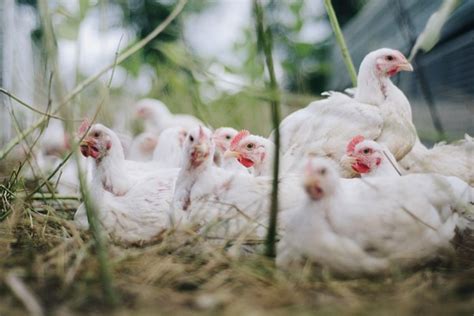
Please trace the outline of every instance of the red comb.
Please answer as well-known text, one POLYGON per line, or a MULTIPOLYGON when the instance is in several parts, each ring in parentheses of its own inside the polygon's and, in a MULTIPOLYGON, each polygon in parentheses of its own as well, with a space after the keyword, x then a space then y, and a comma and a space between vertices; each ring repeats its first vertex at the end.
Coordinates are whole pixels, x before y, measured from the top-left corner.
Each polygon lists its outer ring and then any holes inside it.
POLYGON ((78 129, 77 134, 79 137, 83 136, 85 132, 86 132, 90 125, 90 122, 88 118, 86 117, 81 123, 78 129))
POLYGON ((355 136, 348 144, 346 148, 346 152, 349 153, 353 153, 355 149, 355 146, 361 142, 365 140, 365 137, 361 135, 357 135, 359 136, 355 136))
POLYGON ((234 137, 231 142, 230 147, 231 150, 235 150, 237 146, 243 138, 244 138, 250 135, 250 132, 247 130, 241 130, 241 131, 237 133, 234 137))

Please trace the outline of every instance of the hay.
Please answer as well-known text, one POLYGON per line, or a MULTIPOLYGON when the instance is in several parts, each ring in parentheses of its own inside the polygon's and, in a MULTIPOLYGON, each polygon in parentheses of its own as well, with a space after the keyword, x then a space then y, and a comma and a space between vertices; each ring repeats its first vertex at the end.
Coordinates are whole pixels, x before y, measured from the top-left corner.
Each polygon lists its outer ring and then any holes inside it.
POLYGON ((243 256, 230 255, 227 246, 212 239, 208 240, 194 232, 169 232, 164 234, 160 241, 144 246, 131 246, 127 248, 112 244, 108 249, 112 267, 115 287, 120 296, 120 304, 114 309, 103 305, 98 265, 89 235, 78 232, 70 222, 72 213, 56 210, 48 205, 46 199, 41 207, 31 208, 31 202, 15 200, 11 204, 10 214, 0 224, 0 242, 2 255, 0 259, 0 315, 21 315, 30 309, 9 285, 9 279, 13 274, 36 300, 40 310, 47 314, 76 314, 105 313, 114 315, 137 314, 166 314, 173 313, 181 315, 218 313, 227 315, 244 314, 266 315, 301 314, 411 314, 471 313, 474 305, 474 277, 472 244, 473 236, 465 236, 459 257, 455 263, 429 266, 412 273, 395 273, 389 277, 350 279, 337 279, 318 267, 308 264, 304 268, 287 273, 277 270, 272 262, 257 251, 243 256))

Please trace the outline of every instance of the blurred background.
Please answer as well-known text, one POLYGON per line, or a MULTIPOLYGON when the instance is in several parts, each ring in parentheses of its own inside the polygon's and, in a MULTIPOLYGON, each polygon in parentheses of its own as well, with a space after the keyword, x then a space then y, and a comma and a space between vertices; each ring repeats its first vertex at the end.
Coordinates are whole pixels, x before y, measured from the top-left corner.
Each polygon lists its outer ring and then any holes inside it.
MULTIPOLYGON (((251 0, 204 0, 188 2, 182 14, 147 46, 119 65, 88 87, 67 106, 75 119, 93 115, 99 104, 103 104, 97 120, 120 131, 129 130, 136 134, 141 130, 131 119, 133 102, 143 97, 158 98, 167 104, 173 112, 184 112, 193 114, 214 127, 229 125, 267 136, 270 131, 270 108, 265 98, 263 58, 258 54, 251 0)), ((161 0, 1 0, 0 8, 0 86, 35 108, 44 111, 83 80, 114 60, 117 53, 146 36, 169 15, 177 1, 161 0)), ((406 93, 412 104, 415 123, 422 138, 428 142, 461 138, 466 133, 474 134, 474 25, 474 0, 463 0, 442 31, 441 41, 427 54, 420 53, 415 61, 415 73, 398 75, 393 81, 406 93)), ((299 0, 283 1, 271 0, 265 2, 267 24, 273 29, 274 51, 277 76, 282 91, 283 113, 288 113, 306 105, 326 90, 342 90, 352 85, 334 40, 322 0, 299 0)), ((440 6, 442 0, 334 0, 333 4, 342 27, 356 68, 369 51, 382 47, 396 48, 407 55, 430 15, 440 6)), ((27 127, 40 116, 2 93, 0 113, 0 145, 4 145, 20 130, 27 127), (13 117, 18 121, 19 129, 15 127, 13 117)), ((61 124, 56 119, 49 124, 61 124)))

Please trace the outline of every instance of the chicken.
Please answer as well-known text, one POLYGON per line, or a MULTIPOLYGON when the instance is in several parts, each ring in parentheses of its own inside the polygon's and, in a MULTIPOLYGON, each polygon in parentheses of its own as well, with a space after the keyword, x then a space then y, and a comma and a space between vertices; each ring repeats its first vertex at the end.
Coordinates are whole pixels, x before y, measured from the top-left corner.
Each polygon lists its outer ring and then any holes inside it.
POLYGON ((214 130, 213 135, 213 140, 215 144, 215 148, 214 161, 216 165, 221 166, 224 154, 229 148, 232 140, 238 133, 236 129, 229 127, 221 127, 214 130))
POLYGON ((172 127, 166 129, 160 134, 158 144, 155 149, 153 153, 153 161, 157 162, 161 165, 166 168, 177 168, 181 167, 181 163, 183 144, 187 133, 185 129, 181 127, 172 127))
MULTIPOLYGON (((173 205, 178 209, 188 211, 191 222, 196 222, 203 225, 217 222, 221 225, 211 226, 216 229, 215 233, 222 237, 235 237, 242 234, 261 238, 265 236, 272 181, 267 177, 255 177, 248 174, 222 169, 213 164, 213 156, 215 148, 212 132, 206 128, 200 127, 190 131, 184 144, 183 157, 183 166, 178 177, 173 201, 173 205)), ((304 194, 300 189, 295 189, 296 177, 288 176, 281 180, 280 212, 284 213, 290 206, 295 205, 304 194)))
POLYGON ((158 135, 165 129, 171 127, 181 127, 188 130, 201 124, 204 124, 198 119, 192 115, 182 114, 172 114, 164 103, 155 99, 142 99, 135 104, 135 115, 145 121, 145 131, 155 133, 153 134, 158 135))
POLYGON ((139 135, 132 141, 129 152, 128 159, 136 161, 148 161, 152 160, 154 151, 156 146, 158 142, 158 138, 153 133, 146 132, 139 135))
MULTIPOLYGON (((344 148, 354 135, 361 135, 368 139, 374 140, 386 146, 398 161, 411 150, 416 138, 416 131, 412 121, 411 107, 405 95, 391 82, 390 77, 401 71, 413 71, 412 67, 400 51, 384 48, 369 53, 363 60, 360 66, 358 77, 358 85, 354 98, 338 92, 330 92, 328 98, 313 102, 305 108, 297 111, 286 117, 280 125, 281 141, 281 153, 289 159, 283 159, 283 163, 291 170, 295 169, 303 157, 310 155, 327 157, 339 163, 341 158, 344 154, 344 148)), ((351 169, 341 169, 343 176, 350 177, 354 175, 351 169)))
POLYGON ((254 169, 248 169, 241 164, 237 161, 233 155, 225 156, 225 153, 230 149, 230 145, 233 139, 238 133, 238 131, 232 128, 228 127, 222 127, 215 130, 213 134, 213 138, 216 148, 214 156, 214 161, 216 165, 224 169, 236 171, 245 173, 249 173, 249 171, 254 169))
POLYGON ((401 174, 400 169, 395 159, 388 149, 374 141, 364 139, 364 137, 359 135, 353 138, 347 146, 346 153, 341 160, 344 163, 350 164, 351 168, 363 178, 367 177, 388 176, 400 176, 401 174))
POLYGON ((376 177, 364 179, 340 179, 336 169, 331 161, 322 158, 310 159, 306 166, 304 176, 304 185, 307 195, 302 205, 292 212, 284 235, 278 247, 277 265, 283 268, 290 267, 293 262, 304 256, 327 267, 331 270, 343 274, 371 274, 384 273, 393 265, 403 268, 413 267, 452 251, 451 239, 455 236, 455 228, 463 229, 473 227, 473 211, 474 189, 458 178, 429 174, 408 175, 401 177, 376 177))
POLYGON ((414 147, 399 163, 406 172, 413 173, 437 173, 449 176, 455 176, 460 178, 467 182, 474 187, 474 165, 473 161, 474 153, 474 140, 470 136, 466 134, 464 139, 451 144, 442 143, 435 145, 432 149, 428 149, 417 139, 414 147))
POLYGON ((213 134, 213 140, 215 144, 216 152, 217 154, 218 152, 221 157, 230 147, 230 145, 232 140, 238 133, 239 132, 235 129, 230 127, 223 127, 216 129, 213 134))
POLYGON ((273 163, 274 145, 271 141, 263 137, 252 135, 246 130, 241 130, 232 140, 229 150, 225 153, 225 157, 235 157, 240 164, 247 168, 253 167, 253 174, 256 176, 271 176, 273 163))
MULTIPOLYGON (((119 196, 105 190, 97 189, 95 185, 91 185, 91 195, 94 208, 97 213, 101 225, 111 238, 117 242, 125 244, 148 242, 160 236, 161 233, 168 228, 173 227, 178 223, 180 216, 173 212, 170 206, 173 197, 174 183, 177 177, 178 169, 162 169, 160 172, 144 178, 123 195, 119 196)), ((89 225, 84 204, 81 204, 74 217, 75 225, 80 229, 85 230, 89 229, 89 225)), ((95 184, 97 179, 92 181, 95 184)))
MULTIPOLYGON (((89 190, 90 197, 101 224, 110 237, 118 242, 127 244, 151 241, 172 225, 178 218, 170 207, 174 190, 174 186, 179 170, 175 168, 158 169, 150 168, 148 164, 125 160, 119 139, 112 131, 100 124, 94 124, 81 144, 81 151, 85 157, 93 157, 93 176, 89 190)), ((89 225, 84 204, 81 204, 74 217, 74 222, 79 229, 88 229, 89 225)))
POLYGON ((87 135, 83 140, 80 145, 81 152, 84 157, 92 157, 94 160, 94 178, 100 182, 104 190, 118 196, 123 195, 142 178, 164 167, 156 162, 140 162, 125 160, 122 145, 117 135, 111 130, 101 124, 94 124, 90 129, 87 135))

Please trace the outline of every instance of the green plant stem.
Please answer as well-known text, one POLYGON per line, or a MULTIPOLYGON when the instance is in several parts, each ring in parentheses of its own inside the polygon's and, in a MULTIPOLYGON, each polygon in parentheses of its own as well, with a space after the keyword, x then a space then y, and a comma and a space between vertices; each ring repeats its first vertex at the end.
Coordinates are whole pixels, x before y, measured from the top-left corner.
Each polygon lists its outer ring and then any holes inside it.
POLYGON ((44 112, 35 108, 24 101, 12 93, 0 87, 0 93, 2 93, 6 95, 10 98, 14 100, 18 103, 31 110, 32 111, 42 115, 50 118, 54 118, 63 121, 65 121, 66 120, 58 116, 52 115, 46 112, 44 112))
POLYGON ((331 26, 333 30, 338 44, 341 51, 342 56, 348 70, 353 86, 356 87, 357 85, 357 74, 343 35, 336 14, 332 5, 332 0, 324 0, 325 7, 330 21, 331 26))
POLYGON ((279 161, 280 135, 279 131, 280 117, 280 98, 275 73, 272 54, 272 36, 270 28, 265 31, 264 26, 264 19, 262 6, 259 0, 254 0, 254 7, 256 18, 256 27, 258 44, 263 50, 265 56, 265 60, 269 76, 269 80, 268 85, 273 97, 271 101, 272 122, 273 124, 275 139, 274 137, 275 147, 273 169, 272 192, 271 196, 270 215, 269 226, 267 231, 265 255, 269 257, 275 257, 276 253, 275 247, 278 209, 279 166, 279 161))
MULTIPOLYGON (((168 17, 148 35, 137 43, 126 50, 118 56, 117 60, 103 68, 95 74, 87 78, 74 88, 58 105, 52 112, 53 115, 57 114, 61 108, 68 104, 70 101, 87 87, 108 71, 125 60, 132 55, 141 49, 163 31, 179 14, 183 9, 187 1, 188 0, 180 0, 168 17)), ((25 138, 35 130, 43 125, 49 117, 41 117, 28 128, 19 135, 11 140, 0 152, 0 160, 4 159, 11 150, 25 138)))
MULTIPOLYGON (((113 284, 113 280, 112 267, 108 257, 106 236, 105 236, 99 221, 93 199, 90 198, 89 191, 77 158, 78 154, 76 149, 79 144, 76 144, 66 158, 62 162, 63 165, 71 155, 75 154, 79 177, 80 187, 88 220, 93 237, 97 258, 99 265, 99 276, 102 288, 105 303, 114 306, 120 301, 113 284)), ((68 97, 63 98, 63 88, 61 84, 59 69, 57 61, 57 51, 55 34, 51 21, 51 17, 46 0, 39 0, 41 22, 45 29, 45 34, 43 38, 43 45, 46 49, 48 58, 47 62, 52 65, 53 72, 56 73, 59 80, 55 86, 60 100, 68 99, 68 97)), ((72 138, 72 126, 68 120, 64 123, 67 134, 72 138)), ((70 109, 65 107, 62 110, 65 117, 70 118, 72 114, 70 109)), ((116 59, 111 66, 112 74, 116 65, 116 59)), ((102 104, 100 104, 96 113, 100 110, 102 104)), ((60 106, 54 111, 61 111, 60 106)))
POLYGON ((31 197, 31 198, 35 200, 74 200, 79 201, 81 197, 77 196, 64 196, 49 194, 36 194, 31 197))
POLYGON ((106 239, 102 230, 99 220, 97 216, 96 207, 90 197, 86 182, 82 173, 79 169, 79 178, 81 191, 88 221, 95 243, 95 247, 99 264, 101 282, 105 298, 108 304, 113 305, 117 305, 118 301, 118 297, 113 286, 112 268, 108 256, 106 239))

